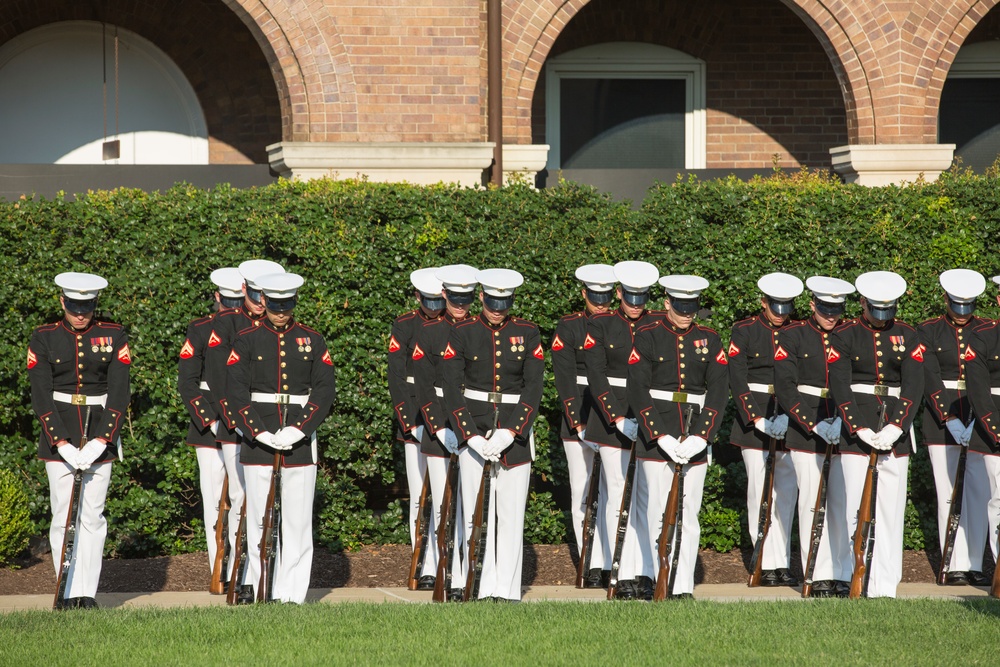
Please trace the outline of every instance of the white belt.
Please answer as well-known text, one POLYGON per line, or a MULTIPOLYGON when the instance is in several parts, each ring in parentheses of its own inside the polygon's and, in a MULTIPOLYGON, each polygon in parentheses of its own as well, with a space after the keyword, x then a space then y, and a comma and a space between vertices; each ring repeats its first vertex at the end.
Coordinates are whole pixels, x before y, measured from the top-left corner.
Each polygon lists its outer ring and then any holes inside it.
POLYGON ((704 408, 705 394, 694 394, 686 392, 678 392, 650 389, 650 394, 653 399, 665 400, 680 403, 689 403, 697 405, 701 408, 704 408))
POLYGON ((800 393, 823 398, 829 397, 829 389, 825 387, 821 387, 809 385, 797 385, 797 388, 800 393))
POLYGON ((259 403, 282 404, 294 404, 304 408, 307 403, 310 395, 296 395, 276 393, 267 393, 253 392, 251 395, 251 401, 259 403))
POLYGON ((992 387, 990 390, 990 394, 1000 396, 1000 387, 992 387))
POLYGON ((202 380, 199 384, 199 388, 203 391, 209 391, 210 387, 208 383, 202 380))
POLYGON ((627 386, 627 382, 626 378, 608 377, 608 383, 612 386, 621 387, 623 388, 627 386))
POLYGON ((576 376, 576 384, 579 385, 583 386, 587 386, 589 385, 588 378, 585 376, 576 376))
POLYGON ((748 383, 748 388, 752 391, 761 393, 774 394, 774 388, 773 384, 752 383, 748 383))
POLYGON ((966 380, 943 380, 943 384, 945 388, 954 390, 965 391, 966 389, 966 380))
POLYGON ((410 384, 415 384, 415 380, 414 376, 407 376, 406 378, 406 382, 410 384))
POLYGON ((496 404, 515 404, 520 402, 521 394, 503 394, 499 392, 486 392, 469 389, 464 389, 464 396, 469 399, 496 404))
POLYGON ((91 396, 80 394, 71 394, 55 391, 52 394, 53 399, 58 402, 67 403, 78 406, 91 406, 98 405, 104 407, 107 399, 107 394, 91 396))
POLYGON ((901 392, 899 387, 893 387, 885 385, 855 384, 851 384, 851 390, 856 393, 861 393, 879 396, 886 396, 899 397, 901 392))

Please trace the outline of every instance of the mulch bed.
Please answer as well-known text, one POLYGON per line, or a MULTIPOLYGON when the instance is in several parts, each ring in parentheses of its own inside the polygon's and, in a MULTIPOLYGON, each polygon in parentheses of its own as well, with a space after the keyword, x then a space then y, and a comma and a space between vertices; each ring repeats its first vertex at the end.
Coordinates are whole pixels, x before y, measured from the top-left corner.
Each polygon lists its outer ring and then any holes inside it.
MULTIPOLYGON (((405 587, 410 559, 410 548, 404 544, 366 547, 352 553, 332 553, 322 548, 315 548, 311 588, 366 587, 405 587)), ((209 569, 207 553, 201 552, 175 556, 140 559, 109 559, 104 562, 100 585, 100 592, 202 591, 209 587, 209 569)), ((572 585, 575 580, 574 552, 568 545, 536 545, 525 547, 523 580, 526 585, 572 585)), ((0 595, 44 594, 53 592, 55 579, 50 554, 35 554, 21 559, 11 568, 0 568, 0 595)), ((736 550, 727 554, 702 550, 696 572, 696 583, 738 583, 746 581, 751 552, 736 550)), ((938 554, 929 555, 922 551, 906 551, 903 560, 903 582, 934 582, 938 554)), ((801 575, 801 569, 795 557, 792 570, 801 575)))

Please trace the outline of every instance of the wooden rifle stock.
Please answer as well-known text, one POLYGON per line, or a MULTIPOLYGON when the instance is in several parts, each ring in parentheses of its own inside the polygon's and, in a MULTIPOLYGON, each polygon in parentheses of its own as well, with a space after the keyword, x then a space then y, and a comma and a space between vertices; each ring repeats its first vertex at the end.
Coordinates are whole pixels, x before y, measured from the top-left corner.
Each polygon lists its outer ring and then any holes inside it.
POLYGON ((821 476, 815 505, 811 532, 810 545, 804 570, 802 597, 809 598, 812 594, 814 570, 820 544, 825 525, 825 516, 827 500, 827 487, 834 445, 831 443, 827 443, 821 476))
POLYGON ((1000 565, 997 565, 994 570, 994 573, 991 584, 990 593, 989 593, 992 598, 1000 598, 1000 565))
POLYGON ((271 478, 263 520, 263 528, 260 546, 260 577, 257 592, 257 602, 268 602, 272 600, 274 577, 276 565, 280 526, 280 489, 282 456, 281 451, 276 451, 273 458, 271 478))
POLYGON ((450 457, 448 474, 441 504, 441 522, 438 528, 437 538, 438 566, 432 598, 433 602, 447 602, 452 579, 451 573, 455 555, 455 530, 458 518, 457 513, 458 505, 455 494, 458 488, 459 472, 459 459, 457 454, 452 453, 450 457))
MULTIPOLYGON (((80 517, 83 480, 83 470, 75 469, 74 477, 66 520, 60 557, 60 566, 57 577, 56 588, 53 604, 53 609, 59 610, 64 608, 66 601, 66 592, 69 570, 76 557, 76 528, 80 517)), ((87 404, 81 440, 77 446, 78 451, 86 445, 91 413, 91 406, 87 404)))
MULTIPOLYGON (((662 601, 671 595, 676 575, 680 545, 680 531, 683 526, 683 485, 685 472, 682 464, 675 462, 672 482, 663 517, 658 547, 659 568, 653 597, 653 601, 662 601)), ((688 434, 693 413, 693 408, 686 404, 684 419, 682 423, 682 438, 688 434)))
POLYGON ((222 486, 214 537, 216 547, 209 592, 214 595, 221 595, 224 591, 223 583, 228 563, 229 550, 228 529, 228 514, 231 507, 228 496, 228 490, 229 482, 227 473, 222 486))
POLYGON ((596 529, 597 514, 599 509, 599 489, 601 469, 601 457, 599 452, 595 452, 592 470, 590 477, 584 519, 582 529, 583 544, 579 545, 579 554, 575 588, 584 588, 586 574, 590 569, 596 529))
MULTIPOLYGON (((868 461, 868 466, 858 513, 857 523, 853 543, 854 570, 852 576, 849 595, 849 599, 857 599, 866 594, 870 573, 870 564, 874 547, 878 472, 878 460, 879 450, 871 448, 868 461)), ((886 402, 881 405, 876 434, 882 429, 885 421, 886 402)))
POLYGON ((420 569, 425 559, 430 528, 430 515, 433 503, 430 498, 430 491, 429 472, 425 472, 418 508, 418 514, 415 527, 416 537, 411 559, 408 581, 408 590, 417 590, 420 569))
POLYGON ((636 465, 636 442, 633 441, 628 465, 627 467, 616 535, 615 547, 611 564, 607 597, 608 601, 614 599, 618 584, 618 576, 630 512, 636 465))
POLYGON ((759 587, 762 574, 763 549, 769 530, 771 522, 774 481, 774 470, 776 454, 776 440, 772 436, 769 440, 768 458, 765 464, 765 475, 760 502, 755 546, 750 563, 750 574, 748 580, 748 587, 759 587))
POLYGON ((960 444, 961 450, 957 465, 955 482, 953 489, 940 567, 937 578, 937 582, 940 586, 945 584, 947 574, 950 570, 950 565, 962 511, 964 491, 964 481, 967 462, 968 446, 960 444))
POLYGON ((241 509, 237 532, 232 556, 234 564, 230 579, 226 602, 231 606, 237 604, 239 589, 244 576, 247 565, 246 500, 244 499, 241 509))
POLYGON ((482 571, 482 561, 485 555, 487 539, 489 528, 489 500, 492 477, 492 461, 486 460, 484 464, 482 478, 477 497, 472 529, 468 545, 468 568, 467 579, 464 594, 464 601, 475 600, 478 596, 482 571))

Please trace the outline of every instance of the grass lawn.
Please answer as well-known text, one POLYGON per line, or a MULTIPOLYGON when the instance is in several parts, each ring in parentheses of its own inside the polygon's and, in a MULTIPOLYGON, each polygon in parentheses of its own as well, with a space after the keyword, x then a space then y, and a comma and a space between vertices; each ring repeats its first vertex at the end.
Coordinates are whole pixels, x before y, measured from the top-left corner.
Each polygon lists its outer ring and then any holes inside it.
POLYGON ((1000 665, 1000 601, 884 600, 726 603, 677 601, 659 604, 550 602, 509 605, 486 603, 451 605, 346 603, 238 608, 151 609, 13 613, 0 616, 0 665, 218 665, 380 664, 543 665, 616 665, 620 664, 753 665, 875 664, 886 665, 1000 665))

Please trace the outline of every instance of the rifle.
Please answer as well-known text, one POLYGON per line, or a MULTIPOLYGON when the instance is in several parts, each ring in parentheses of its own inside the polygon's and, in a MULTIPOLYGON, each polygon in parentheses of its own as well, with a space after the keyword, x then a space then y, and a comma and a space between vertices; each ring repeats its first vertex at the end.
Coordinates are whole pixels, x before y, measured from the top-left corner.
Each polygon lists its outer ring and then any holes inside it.
MULTIPOLYGON (((993 576, 989 595, 993 598, 1000 598, 1000 565, 995 565, 994 574, 993 576)), ((1000 559, 996 560, 1000 561, 1000 559)))
POLYGON ((575 584, 577 588, 584 588, 584 580, 591 565, 593 545, 595 537, 597 515, 599 508, 599 488, 601 468, 601 458, 599 452, 595 452, 592 471, 590 475, 586 507, 582 529, 583 542, 579 547, 579 557, 575 584))
POLYGON ((776 440, 772 436, 769 440, 768 458, 765 463, 765 473, 759 509, 758 526, 755 545, 750 564, 750 572, 747 587, 759 587, 762 574, 763 549, 769 530, 771 522, 771 505, 773 496, 774 478, 774 470, 776 454, 776 440))
POLYGON ((802 598, 810 598, 812 591, 814 570, 820 544, 825 525, 825 516, 827 500, 827 487, 834 445, 833 443, 827 443, 821 476, 814 511, 811 533, 810 546, 804 570, 804 577, 802 593, 802 598))
POLYGON ((492 461, 486 460, 484 464, 482 478, 477 497, 468 549, 469 558, 467 579, 464 594, 463 601, 473 600, 478 597, 482 572, 482 561, 485 555, 487 539, 489 528, 489 518, 492 469, 492 461))
POLYGON ((425 472, 419 501, 418 512, 415 528, 416 539, 411 557, 408 584, 408 590, 416 590, 418 585, 419 571, 425 559, 430 528, 430 516, 433 503, 430 497, 430 491, 429 472, 425 472))
MULTIPOLYGON (((66 592, 69 571, 76 556, 76 527, 80 519, 82 489, 83 483, 83 470, 75 469, 74 477, 66 520, 60 559, 61 566, 57 576, 56 589, 53 605, 53 609, 60 610, 65 608, 66 600, 66 592)), ((91 405, 86 406, 84 425, 80 442, 77 446, 78 451, 86 444, 91 412, 91 405)))
MULTIPOLYGON (((857 599, 866 594, 870 577, 870 567, 874 549, 877 499, 878 465, 879 450, 871 448, 868 461, 868 466, 858 513, 857 525, 853 542, 854 568, 852 575, 849 595, 849 599, 857 599)), ((885 419, 886 405, 884 401, 881 406, 876 433, 882 429, 885 419)))
POLYGON ((244 499, 241 509, 234 549, 232 556, 234 564, 229 584, 226 602, 231 606, 237 604, 240 585, 244 578, 247 565, 247 552, 246 513, 246 499, 244 499))
POLYGON ((222 487, 218 510, 218 516, 215 525, 215 538, 216 550, 213 565, 209 593, 218 596, 224 592, 223 580, 228 566, 229 556, 228 523, 228 513, 231 508, 228 497, 228 474, 226 474, 222 487))
MULTIPOLYGON (((670 596, 675 582, 680 549, 681 533, 683 526, 683 488, 685 472, 682 464, 675 462, 671 489, 669 493, 664 513, 658 547, 659 568, 653 600, 661 601, 670 596), (676 535, 676 545, 673 543, 676 535)), ((694 408, 689 404, 684 407, 685 415, 682 424, 682 437, 687 437, 694 408)))
POLYGON ((457 513, 459 504, 455 496, 459 483, 459 460, 457 454, 452 453, 450 457, 448 474, 441 504, 441 523, 438 528, 437 538, 438 560, 438 566, 432 598, 434 602, 448 602, 448 594, 451 588, 452 578, 452 568, 455 556, 455 530, 458 519, 457 513))
POLYGON ((633 441, 625 479, 616 535, 615 548, 610 570, 609 583, 607 595, 608 600, 614 599, 618 584, 618 576, 628 523, 631 503, 636 466, 636 441, 633 441))
POLYGON ((937 580, 938 585, 944 585, 951 561, 958 529, 961 517, 964 492, 964 482, 967 460, 968 446, 960 443, 961 449, 957 465, 955 482, 953 489, 941 562, 937 580))
POLYGON ((257 602, 267 602, 272 601, 274 580, 280 531, 280 496, 282 455, 280 451, 276 451, 273 458, 271 478, 263 520, 263 530, 260 545, 260 577, 257 590, 257 602))

